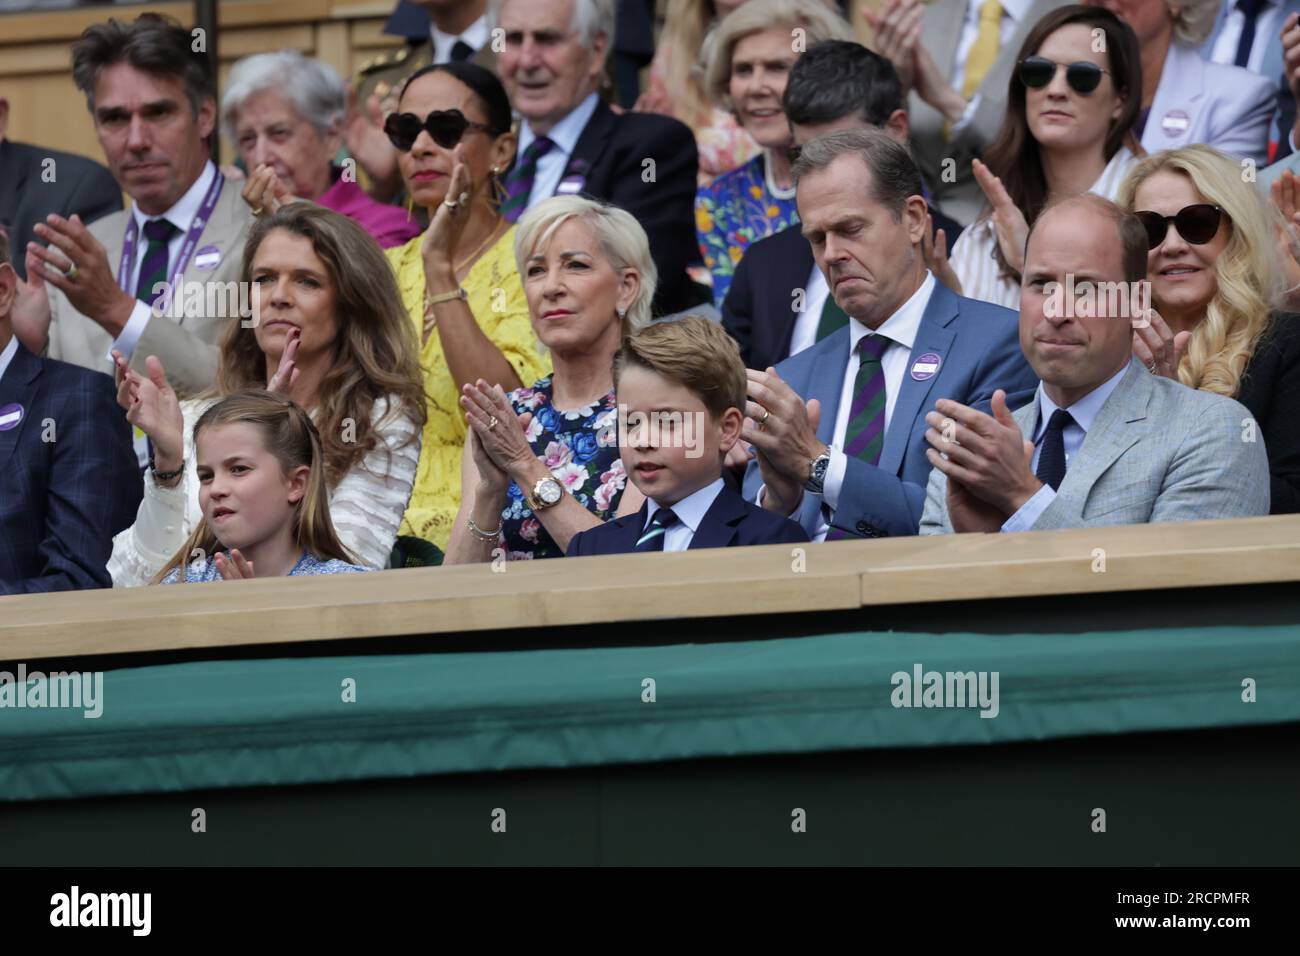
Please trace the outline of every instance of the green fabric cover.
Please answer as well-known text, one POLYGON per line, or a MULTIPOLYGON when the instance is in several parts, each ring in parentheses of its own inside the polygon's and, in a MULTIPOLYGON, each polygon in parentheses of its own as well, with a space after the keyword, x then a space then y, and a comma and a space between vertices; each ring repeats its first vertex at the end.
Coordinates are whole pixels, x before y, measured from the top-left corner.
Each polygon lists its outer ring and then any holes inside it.
POLYGON ((72 709, 0 709, 0 800, 25 800, 260 785, 295 784, 491 770, 659 761, 686 758, 870 748, 992 744, 1073 736, 1300 722, 1300 629, 1280 626, 1021 635, 853 633, 748 642, 624 648, 198 662, 108 671, 104 676, 104 714, 93 720, 72 709), (891 676, 918 663, 927 671, 999 671, 1000 713, 989 720, 972 708, 894 708, 891 676), (1242 702, 1244 678, 1256 681, 1257 703, 1242 702), (342 702, 344 678, 356 680, 356 703, 342 702), (644 677, 655 679, 655 703, 642 702, 644 677))

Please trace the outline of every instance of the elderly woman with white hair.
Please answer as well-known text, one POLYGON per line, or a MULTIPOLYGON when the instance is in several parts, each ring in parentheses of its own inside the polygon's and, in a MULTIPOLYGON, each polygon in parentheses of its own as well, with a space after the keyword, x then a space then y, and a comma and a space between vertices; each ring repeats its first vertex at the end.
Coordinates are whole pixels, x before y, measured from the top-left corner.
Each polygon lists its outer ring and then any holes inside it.
POLYGON ((1270 127, 1276 105, 1277 90, 1269 80, 1241 67, 1211 63, 1199 51, 1211 33, 1220 4, 1218 0, 1085 0, 1089 5, 1105 7, 1133 28, 1139 43, 1143 87, 1140 113, 1132 129, 1146 152, 1151 153, 1200 143, 1261 166, 1266 164, 1270 127))
POLYGON ((271 213, 294 198, 309 200, 355 220, 385 249, 401 245, 421 232, 421 225, 403 209, 373 200, 358 185, 354 169, 333 164, 341 146, 348 94, 343 80, 331 66, 291 50, 243 57, 232 68, 220 109, 224 134, 233 142, 249 174, 242 196, 256 214, 271 213))
POLYGON ((536 337, 551 353, 554 372, 529 386, 508 393, 483 381, 465 386, 461 400, 469 427, 461 467, 462 498, 444 564, 487 562, 502 548, 511 560, 562 557, 573 535, 610 519, 638 512, 644 498, 628 480, 620 458, 619 425, 611 362, 624 336, 648 324, 657 276, 645 231, 627 211, 579 196, 548 198, 527 212, 516 226, 515 253, 536 337))

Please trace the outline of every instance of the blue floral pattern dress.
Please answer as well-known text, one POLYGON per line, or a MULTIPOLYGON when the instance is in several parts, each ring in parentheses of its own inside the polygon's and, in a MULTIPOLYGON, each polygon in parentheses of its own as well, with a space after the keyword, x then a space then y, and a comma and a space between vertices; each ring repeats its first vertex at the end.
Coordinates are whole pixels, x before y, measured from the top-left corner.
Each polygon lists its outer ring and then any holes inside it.
POLYGON ((793 189, 779 193, 768 175, 766 153, 762 153, 742 166, 717 178, 697 191, 695 206, 697 236, 702 256, 711 276, 714 302, 720 308, 730 286, 735 269, 748 245, 797 223, 798 217, 793 189))
MULTIPOLYGON (((303 576, 366 572, 372 569, 355 565, 333 558, 322 561, 310 552, 305 552, 286 576, 303 576)), ((207 582, 224 580, 215 563, 215 554, 202 564, 196 563, 184 566, 184 579, 181 578, 181 568, 173 568, 160 583, 165 584, 207 582)), ((228 561, 230 552, 223 552, 228 561)))
MULTIPOLYGON (((612 390, 597 403, 569 411, 556 410, 552 402, 552 376, 547 376, 530 387, 518 389, 508 395, 516 414, 533 413, 526 435, 529 445, 565 490, 603 522, 613 518, 627 483, 619 449, 616 397, 612 390)), ((528 506, 521 489, 512 481, 508 488, 506 504, 502 512, 502 528, 509 560, 560 557, 564 554, 528 506)))

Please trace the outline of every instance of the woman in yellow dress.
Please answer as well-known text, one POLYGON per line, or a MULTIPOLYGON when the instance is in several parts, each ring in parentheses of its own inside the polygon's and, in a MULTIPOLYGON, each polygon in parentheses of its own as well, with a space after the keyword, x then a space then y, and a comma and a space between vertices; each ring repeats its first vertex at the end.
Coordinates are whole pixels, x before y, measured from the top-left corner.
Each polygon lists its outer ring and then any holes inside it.
POLYGON ((513 160, 516 144, 508 98, 495 74, 468 62, 430 66, 411 75, 402 92, 397 111, 385 120, 385 131, 399 152, 399 165, 411 201, 428 210, 429 229, 403 246, 387 250, 405 304, 421 335, 421 360, 428 396, 428 416, 416 479, 400 533, 419 537, 445 550, 460 500, 460 461, 467 426, 458 404, 462 386, 481 378, 508 391, 542 378, 551 368, 536 341, 513 253, 514 229, 498 212, 499 183, 513 160))

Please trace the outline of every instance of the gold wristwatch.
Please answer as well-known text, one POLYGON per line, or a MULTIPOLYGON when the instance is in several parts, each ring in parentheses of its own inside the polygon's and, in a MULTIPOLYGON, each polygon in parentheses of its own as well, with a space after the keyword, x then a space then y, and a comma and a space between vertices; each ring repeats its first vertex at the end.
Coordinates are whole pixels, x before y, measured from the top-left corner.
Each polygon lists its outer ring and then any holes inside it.
POLYGON ((530 492, 526 493, 525 498, 530 509, 535 513, 539 512, 553 506, 559 502, 563 496, 563 486, 553 477, 544 477, 537 481, 530 492))

